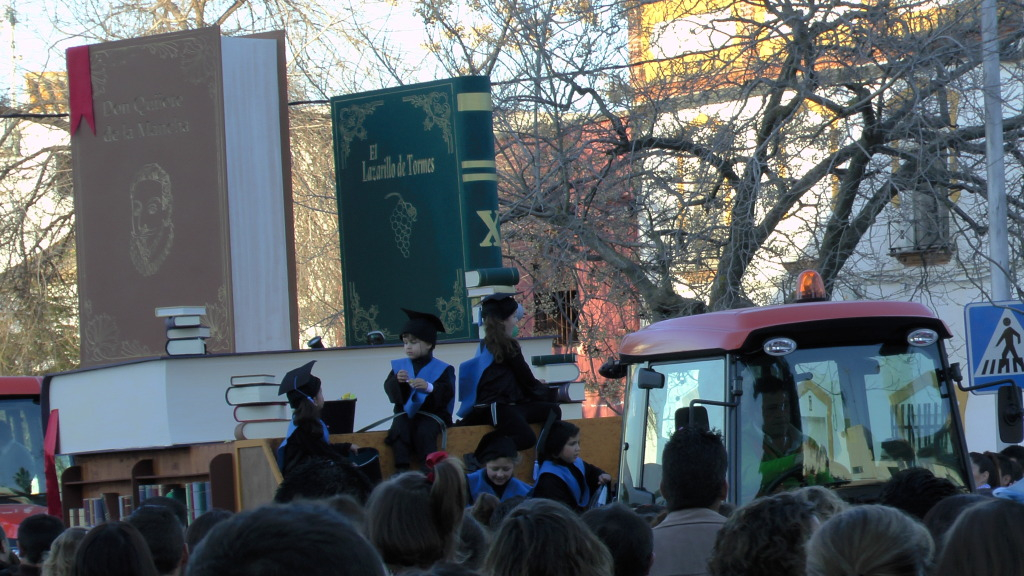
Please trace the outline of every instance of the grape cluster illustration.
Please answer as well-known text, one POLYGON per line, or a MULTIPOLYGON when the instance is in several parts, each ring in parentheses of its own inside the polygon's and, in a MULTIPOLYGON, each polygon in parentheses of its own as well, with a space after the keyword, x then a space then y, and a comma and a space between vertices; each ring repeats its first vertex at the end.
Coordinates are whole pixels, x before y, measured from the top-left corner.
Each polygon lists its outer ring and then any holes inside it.
POLYGON ((397 193, 392 193, 384 197, 398 196, 398 201, 389 218, 389 221, 395 238, 396 246, 405 258, 409 258, 410 254, 410 242, 412 227, 417 218, 417 210, 411 203, 407 202, 397 193))

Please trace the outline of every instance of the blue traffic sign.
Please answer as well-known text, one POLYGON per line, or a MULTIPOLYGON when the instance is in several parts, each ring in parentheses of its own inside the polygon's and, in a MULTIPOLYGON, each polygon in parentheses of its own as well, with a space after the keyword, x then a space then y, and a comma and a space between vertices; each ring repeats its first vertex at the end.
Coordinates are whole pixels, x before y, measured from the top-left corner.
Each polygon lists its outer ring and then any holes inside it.
POLYGON ((999 382, 1011 381, 1018 386, 1024 387, 1024 329, 1021 324, 1024 319, 1024 301, 1004 301, 992 303, 972 303, 965 306, 965 323, 967 335, 969 366, 969 375, 972 387, 982 386, 999 382))

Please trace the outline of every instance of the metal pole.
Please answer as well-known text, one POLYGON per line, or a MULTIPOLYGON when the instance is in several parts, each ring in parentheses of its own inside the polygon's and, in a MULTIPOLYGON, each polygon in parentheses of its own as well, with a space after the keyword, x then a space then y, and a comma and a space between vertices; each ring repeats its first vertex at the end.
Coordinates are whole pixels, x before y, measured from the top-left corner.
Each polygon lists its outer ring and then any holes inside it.
POLYGON ((991 301, 1009 300, 1010 296, 1008 235, 1007 230, 1007 202, 1005 190, 1002 120, 1002 103, 1000 85, 1000 66, 997 36, 997 0, 981 0, 981 23, 984 85, 983 89, 985 109, 986 157, 988 187, 990 263, 991 269, 991 301))
MULTIPOLYGON (((986 149, 986 158, 988 189, 990 264, 991 270, 991 301, 1004 301, 1010 299, 1008 234, 1007 229, 1007 201, 1005 191, 1002 121, 1002 106, 1000 84, 1001 77, 998 41, 997 0, 981 0, 981 21, 983 72, 983 89, 985 109, 986 149)), ((997 435, 996 448, 1000 450, 1006 446, 997 435)), ((996 420, 1001 417, 997 403, 994 407, 996 420)))

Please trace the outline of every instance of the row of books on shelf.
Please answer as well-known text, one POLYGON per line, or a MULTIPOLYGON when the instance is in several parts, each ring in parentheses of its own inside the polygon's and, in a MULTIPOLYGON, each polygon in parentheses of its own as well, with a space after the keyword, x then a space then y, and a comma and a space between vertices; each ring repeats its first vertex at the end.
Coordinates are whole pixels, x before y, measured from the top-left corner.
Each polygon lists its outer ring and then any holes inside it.
POLYGON ((210 328, 202 324, 202 317, 206 315, 206 306, 174 306, 156 308, 155 316, 164 319, 167 340, 165 346, 165 350, 168 356, 206 354, 206 341, 211 335, 210 328))
POLYGON ((82 507, 69 509, 69 521, 71 526, 91 527, 108 521, 128 518, 133 510, 132 496, 123 495, 106 495, 101 497, 83 498, 82 507), (116 506, 116 510, 111 510, 112 506, 116 506))
MULTIPOLYGON (((71 526, 91 527, 108 521, 125 519, 132 514, 134 508, 132 496, 113 493, 106 493, 98 497, 82 498, 82 507, 69 508, 69 520, 71 526)), ((139 503, 156 496, 164 496, 176 499, 185 505, 189 522, 212 508, 212 495, 209 481, 196 481, 170 485, 158 484, 139 485, 137 494, 139 503)))
POLYGON ((143 502, 150 498, 158 496, 164 496, 178 500, 185 505, 187 516, 189 522, 213 508, 211 485, 210 481, 195 481, 176 484, 155 484, 139 485, 138 490, 138 496, 139 502, 143 502))

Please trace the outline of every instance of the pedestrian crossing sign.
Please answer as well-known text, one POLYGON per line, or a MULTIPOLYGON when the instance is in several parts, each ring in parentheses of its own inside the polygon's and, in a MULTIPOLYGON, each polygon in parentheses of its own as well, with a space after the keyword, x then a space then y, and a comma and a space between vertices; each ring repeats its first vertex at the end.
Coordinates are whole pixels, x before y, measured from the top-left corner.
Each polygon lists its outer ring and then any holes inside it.
POLYGON ((1024 318, 1024 304, 1018 300, 992 303, 973 303, 966 306, 965 311, 967 334, 968 354, 970 361, 969 373, 972 387, 988 384, 995 384, 1001 381, 1011 381, 1018 386, 1024 387, 1024 328, 1021 323, 1024 318))

